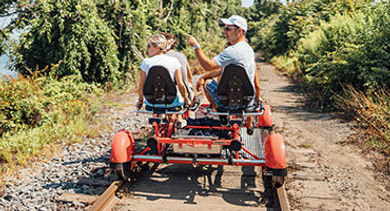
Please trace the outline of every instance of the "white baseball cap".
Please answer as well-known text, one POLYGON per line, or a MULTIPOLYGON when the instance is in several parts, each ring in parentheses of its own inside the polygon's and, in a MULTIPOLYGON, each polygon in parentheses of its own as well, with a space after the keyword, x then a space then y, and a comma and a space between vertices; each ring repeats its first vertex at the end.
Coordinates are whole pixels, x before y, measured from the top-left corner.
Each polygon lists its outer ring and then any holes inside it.
POLYGON ((247 29, 247 24, 246 20, 242 17, 238 15, 233 15, 227 19, 225 18, 221 18, 219 22, 225 25, 234 25, 239 27, 245 31, 246 33, 247 29))

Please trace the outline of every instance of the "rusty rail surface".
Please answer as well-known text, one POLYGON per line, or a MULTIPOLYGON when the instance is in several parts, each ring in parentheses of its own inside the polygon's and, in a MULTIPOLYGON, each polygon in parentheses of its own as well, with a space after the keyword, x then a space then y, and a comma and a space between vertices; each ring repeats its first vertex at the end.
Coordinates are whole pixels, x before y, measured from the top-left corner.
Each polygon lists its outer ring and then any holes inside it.
POLYGON ((88 210, 89 211, 90 211, 111 210, 120 199, 115 196, 115 193, 122 184, 124 182, 122 181, 117 180, 112 183, 103 194, 98 197, 98 198, 91 206, 88 210))
POLYGON ((289 211, 290 209, 290 208, 286 192, 284 185, 282 185, 282 186, 276 189, 277 195, 279 202, 279 206, 280 204, 281 211, 289 211))

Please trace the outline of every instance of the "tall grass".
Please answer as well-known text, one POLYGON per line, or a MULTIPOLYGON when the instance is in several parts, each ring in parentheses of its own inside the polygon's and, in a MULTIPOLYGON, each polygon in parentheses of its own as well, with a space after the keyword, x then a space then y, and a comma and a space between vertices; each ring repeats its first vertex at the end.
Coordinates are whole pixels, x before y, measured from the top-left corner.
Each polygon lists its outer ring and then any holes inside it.
POLYGON ((358 90, 349 84, 343 89, 347 96, 338 98, 337 105, 356 120, 367 136, 361 139, 366 145, 366 147, 378 150, 388 156, 390 156, 390 90, 382 88, 376 91, 373 91, 369 96, 367 93, 358 90))

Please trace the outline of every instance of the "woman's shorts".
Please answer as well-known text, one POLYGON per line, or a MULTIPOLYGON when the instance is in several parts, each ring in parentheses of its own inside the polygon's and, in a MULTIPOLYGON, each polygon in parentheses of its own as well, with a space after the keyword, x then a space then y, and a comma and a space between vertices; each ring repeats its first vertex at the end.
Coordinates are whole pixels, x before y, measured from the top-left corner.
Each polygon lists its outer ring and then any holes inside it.
POLYGON ((178 95, 177 94, 176 98, 172 104, 150 104, 145 98, 144 101, 145 99, 145 103, 148 107, 149 106, 156 108, 170 108, 182 106, 184 105, 184 101, 182 97, 178 95))

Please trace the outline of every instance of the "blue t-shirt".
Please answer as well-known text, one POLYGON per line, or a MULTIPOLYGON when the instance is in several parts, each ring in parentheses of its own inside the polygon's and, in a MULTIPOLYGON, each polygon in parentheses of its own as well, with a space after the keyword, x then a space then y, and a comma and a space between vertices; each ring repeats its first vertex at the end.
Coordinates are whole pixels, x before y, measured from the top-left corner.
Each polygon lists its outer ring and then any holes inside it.
POLYGON ((224 70, 225 67, 231 64, 235 64, 240 65, 244 67, 247 73, 248 77, 251 82, 253 87, 254 87, 255 70, 255 55, 253 49, 249 45, 247 42, 242 41, 228 47, 222 51, 219 55, 215 56, 213 59, 217 64, 219 66, 224 70))

